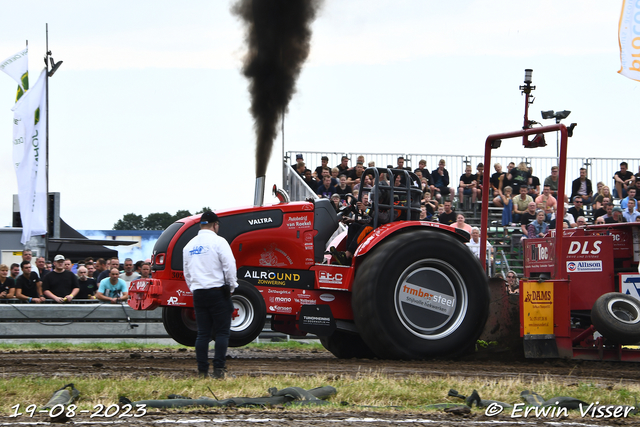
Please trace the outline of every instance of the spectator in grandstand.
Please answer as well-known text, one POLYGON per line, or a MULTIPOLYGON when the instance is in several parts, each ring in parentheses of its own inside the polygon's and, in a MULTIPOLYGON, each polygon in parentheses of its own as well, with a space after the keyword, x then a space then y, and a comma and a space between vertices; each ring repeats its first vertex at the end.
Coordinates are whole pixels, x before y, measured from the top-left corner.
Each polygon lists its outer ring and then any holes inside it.
POLYGON ((587 224, 587 222, 586 217, 582 216, 579 216, 576 220, 576 227, 580 228, 584 228, 587 224))
MULTIPOLYGON (((356 190, 360 191, 362 189, 367 188, 371 188, 373 185, 374 179, 372 175, 371 174, 367 174, 364 178, 362 182, 363 183, 357 184, 352 187, 354 191, 356 190)), ((381 173, 380 179, 381 183, 383 181, 382 179, 382 175, 381 173)))
POLYGON ((427 219, 431 219, 435 214, 437 211, 437 203, 432 199, 431 195, 432 194, 428 191, 424 193, 424 197, 423 202, 426 208, 427 214, 427 219))
POLYGON ((426 221, 427 219, 427 213, 426 206, 423 204, 421 204, 421 211, 419 216, 419 220, 422 221, 426 221))
POLYGON ((465 218, 463 214, 459 213, 456 217, 456 221, 455 224, 453 224, 455 228, 461 229, 466 231, 471 234, 472 228, 470 225, 465 222, 465 218))
POLYGON ((527 194, 528 192, 528 186, 530 182, 530 175, 527 164, 524 162, 520 162, 517 168, 512 168, 507 175, 507 179, 511 182, 511 186, 514 193, 520 193, 519 189, 522 186, 527 186, 527 194))
POLYGON ((350 185, 354 185, 359 184, 362 178, 362 175, 365 169, 363 163, 358 162, 360 163, 357 163, 354 169, 349 171, 347 174, 347 183, 350 185))
POLYGON ((332 185, 331 181, 331 177, 325 175, 323 178, 323 182, 317 188, 316 192, 320 197, 329 199, 332 195, 336 193, 336 189, 334 185, 332 185))
POLYGON ((611 194, 609 186, 603 185, 599 193, 594 199, 594 201, 593 208, 597 210, 603 207, 603 202, 604 198, 608 198, 610 202, 613 198, 613 195, 611 194))
POLYGON ((634 184, 634 188, 636 189, 636 193, 635 197, 637 201, 640 200, 640 180, 636 180, 634 184))
POLYGON ((591 205, 593 196, 592 185, 591 180, 587 178, 587 172, 586 168, 582 167, 579 172, 579 177, 572 182, 572 190, 570 198, 573 201, 577 195, 582 196, 582 201, 585 206, 591 205))
POLYGON ((511 187, 514 194, 516 193, 513 190, 512 180, 508 177, 511 176, 511 172, 514 168, 515 166, 515 162, 511 162, 507 165, 507 169, 504 176, 502 177, 500 190, 504 189, 507 185, 511 187))
MULTIPOLYGON (((550 194, 557 200, 557 195, 559 176, 559 170, 558 166, 551 166, 551 175, 545 178, 544 185, 545 186, 549 186, 550 190, 550 194)), ((545 190, 543 186, 543 191, 545 190)))
POLYGON ((612 208, 612 215, 605 218, 605 222, 606 224, 617 223, 626 222, 624 217, 623 214, 623 209, 618 206, 612 208))
POLYGON ((519 195, 512 198, 513 204, 513 217, 512 222, 516 223, 520 223, 521 219, 521 215, 527 210, 530 203, 535 202, 528 194, 528 185, 520 185, 519 190, 519 195))
POLYGON ((529 167, 528 169, 530 176, 530 181, 529 190, 528 194, 535 200, 540 194, 540 181, 538 177, 533 175, 533 171, 532 167, 529 167))
POLYGON ((549 223, 545 222, 546 216, 545 212, 542 210, 538 210, 536 213, 536 220, 530 223, 528 227, 528 231, 527 234, 529 238, 544 237, 549 229, 549 223))
MULTIPOLYGON (((341 200, 345 200, 345 196, 348 194, 352 193, 352 187, 348 184, 347 183, 347 178, 344 174, 339 177, 339 184, 336 188, 336 192, 340 197, 341 200)), ((358 184, 360 180, 361 179, 358 179, 358 184)))
POLYGON ((321 157, 321 165, 317 167, 316 166, 315 173, 316 171, 316 176, 319 177, 322 175, 322 169, 326 167, 328 167, 328 163, 329 159, 326 155, 321 157))
MULTIPOLYGON (((331 169, 330 174, 332 178, 332 183, 334 186, 337 185, 338 179, 341 174, 345 174, 345 172, 341 172, 339 169, 334 167, 334 168, 331 169)), ((350 168, 346 173, 348 175, 353 169, 354 168, 350 168)))
POLYGON ((503 176, 507 174, 502 171, 502 167, 500 163, 495 163, 494 168, 496 172, 491 175, 490 180, 490 184, 492 192, 493 197, 495 198, 500 196, 501 181, 503 176))
POLYGON ((574 197, 574 205, 570 208, 569 208, 567 212, 572 215, 574 221, 570 221, 572 227, 575 227, 577 223, 577 218, 581 216, 583 217, 586 215, 583 206, 583 200, 582 196, 578 195, 574 197))
POLYGON ((457 217, 456 213, 452 209, 452 203, 449 199, 444 202, 443 212, 438 215, 438 222, 448 225, 453 225, 457 221, 457 217))
POLYGON ((34 269, 34 271, 41 279, 47 274, 51 271, 50 270, 46 269, 46 261, 44 257, 41 256, 36 258, 36 269, 34 269))
POLYGON ((613 203, 607 203, 604 207, 605 210, 605 214, 600 216, 605 220, 605 221, 613 216, 613 210, 614 206, 613 203))
POLYGON ((97 284, 96 280, 88 276, 88 271, 85 265, 78 268, 77 272, 79 291, 77 295, 76 294, 76 299, 95 299, 95 294, 97 290, 97 284))
POLYGON ((336 212, 340 212, 339 211, 342 207, 343 206, 341 202, 340 195, 336 193, 336 194, 331 195, 331 197, 330 199, 334 208, 336 212))
POLYGON ((620 206, 623 210, 627 208, 627 205, 630 199, 632 199, 636 200, 636 187, 632 187, 628 189, 628 196, 621 200, 620 205, 620 206))
POLYGON ((98 284, 105 278, 109 277, 109 275, 111 268, 117 268, 119 271, 120 262, 119 264, 119 259, 116 257, 112 257, 107 263, 107 268, 100 273, 96 280, 98 284))
POLYGON ((433 196, 433 192, 435 188, 433 185, 433 180, 431 174, 427 168, 426 167, 426 160, 422 159, 419 162, 419 164, 418 168, 414 170, 415 173, 420 172, 421 172, 422 176, 422 178, 426 179, 427 183, 427 190, 430 191, 432 196, 433 196))
POLYGON ((109 276, 100 282, 98 290, 96 293, 96 299, 107 302, 116 303, 127 301, 128 297, 128 290, 127 286, 123 280, 119 278, 120 273, 118 269, 114 268, 110 271, 109 276))
POLYGON ((614 190, 614 197, 622 199, 627 196, 627 191, 630 187, 634 187, 635 177, 632 172, 628 170, 628 166, 627 162, 620 162, 620 170, 615 173, 613 177, 615 186, 614 190))
POLYGON ((527 209, 521 216, 520 220, 520 224, 521 230, 523 235, 528 237, 528 225, 536 219, 536 203, 532 201, 528 205, 527 209))
POLYGON ((464 203, 464 195, 471 196, 472 203, 476 203, 477 199, 478 192, 477 183, 477 176, 472 174, 472 169, 470 165, 466 165, 464 174, 460 176, 458 192, 458 198, 461 205, 464 203))
POLYGON ((437 201, 443 197, 445 198, 449 196, 453 193, 453 189, 448 187, 449 185, 449 176, 448 172, 445 168, 446 161, 442 158, 439 162, 438 168, 432 171, 431 176, 432 176, 435 189, 434 190, 434 195, 437 201))
POLYGON ((20 274, 20 265, 16 263, 12 263, 10 267, 10 277, 14 279, 15 281, 20 274))
MULTIPOLYGON (((551 193, 551 186, 546 184, 543 187, 543 192, 535 201, 537 205, 543 203, 545 213, 547 217, 547 221, 550 221, 552 216, 557 210, 557 201, 555 197, 551 193)), ((556 169, 556 176, 557 174, 557 167, 556 169)))
POLYGON ((0 264, 0 298, 5 299, 14 298, 15 296, 16 287, 15 282, 13 278, 9 277, 9 267, 5 264, 0 264))
POLYGON ((304 162, 300 162, 296 164, 296 171, 301 178, 304 178, 305 171, 308 170, 304 162))
POLYGON ((630 198, 628 201, 626 209, 623 210, 623 216, 627 223, 628 222, 635 222, 640 215, 640 212, 638 212, 637 207, 637 202, 635 198, 630 198))
MULTIPOLYGON (((466 245, 477 258, 480 258, 480 242, 481 244, 480 235, 480 231, 478 227, 472 227, 470 235, 471 235, 470 241, 466 245)), ((486 245, 486 251, 487 257, 490 257, 493 249, 492 245, 487 240, 486 245)))
POLYGON ((510 294, 519 294, 519 283, 517 275, 514 270, 510 270, 507 274, 507 280, 506 284, 507 292, 510 294))
POLYGON ((345 155, 346 156, 342 156, 340 164, 336 166, 339 170, 340 173, 347 173, 349 170, 350 169, 348 165, 350 159, 345 155))
POLYGON ((399 169, 407 170, 411 170, 411 168, 405 166, 405 159, 403 156, 399 156, 397 160, 397 164, 396 168, 399 169))
POLYGON ((307 169, 303 178, 303 180, 309 188, 313 189, 317 188, 319 183, 318 182, 313 176, 311 170, 307 169))
POLYGON ((35 272, 32 272, 30 261, 22 261, 20 267, 22 270, 22 274, 15 280, 15 297, 30 303, 40 303, 46 301, 43 295, 42 282, 35 272))
POLYGON ((500 191, 499 202, 495 198, 493 203, 497 206, 503 206, 502 217, 502 225, 507 226, 512 223, 513 207, 513 202, 511 197, 512 193, 512 189, 509 185, 500 191))
POLYGON ((321 185, 324 178, 326 176, 330 177, 332 185, 336 187, 339 183, 339 182, 337 178, 332 177, 332 171, 330 168, 327 168, 323 169, 322 174, 318 180, 318 184, 321 185))
POLYGON ((136 271, 135 273, 133 266, 133 262, 131 258, 126 258, 124 264, 124 272, 120 274, 120 278, 127 284, 127 287, 130 283, 130 282, 136 279, 140 276, 136 271))
POLYGON ((59 303, 71 302, 79 292, 79 288, 78 279, 75 274, 65 269, 64 266, 65 258, 61 255, 56 255, 54 258, 54 270, 43 278, 42 285, 42 289, 44 296, 59 303))
POLYGON ((594 222, 595 225, 601 225, 605 224, 605 220, 603 216, 599 216, 601 217, 596 218, 594 222))
POLYGON ((73 266, 73 262, 68 258, 66 258, 63 263, 63 268, 68 271, 71 271, 72 273, 73 266))

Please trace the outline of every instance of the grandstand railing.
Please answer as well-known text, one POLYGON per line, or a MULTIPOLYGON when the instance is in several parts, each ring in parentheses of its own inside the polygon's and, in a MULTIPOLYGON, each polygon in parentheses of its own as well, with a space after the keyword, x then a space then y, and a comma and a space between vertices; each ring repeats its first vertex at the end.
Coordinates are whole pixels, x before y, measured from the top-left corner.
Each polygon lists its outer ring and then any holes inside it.
MULTIPOLYGON (((418 168, 418 164, 421 159, 427 160, 427 170, 432 171, 437 168, 440 158, 445 160, 450 179, 450 186, 457 189, 460 176, 464 174, 464 168, 470 164, 475 174, 477 164, 484 161, 483 155, 467 155, 406 153, 402 152, 390 153, 342 152, 288 151, 284 162, 288 164, 295 164, 296 154, 302 154, 307 168, 312 170, 321 165, 321 157, 326 155, 329 159, 328 166, 333 167, 340 164, 342 155, 347 155, 350 159, 349 167, 355 166, 357 156, 362 155, 365 159, 365 169, 369 161, 375 161, 375 166, 384 167, 389 165, 396 166, 398 157, 403 156, 405 160, 405 165, 413 170, 418 168)), ((610 188, 612 192, 614 187, 613 176, 619 169, 619 164, 624 161, 629 164, 628 170, 635 174, 638 170, 640 158, 605 158, 583 157, 568 157, 567 161, 566 184, 565 194, 570 195, 572 181, 579 177, 579 169, 584 166, 587 170, 587 177, 592 181, 594 194, 596 190, 596 184, 601 181, 610 188)), ((523 161, 533 168, 533 175, 538 177, 542 186, 545 178, 551 174, 551 167, 557 165, 557 157, 539 157, 529 156, 525 157, 492 155, 492 163, 501 163, 505 172, 509 163, 513 162, 517 165, 523 161)), ((491 169, 491 173, 495 173, 493 165, 484 165, 491 169)))

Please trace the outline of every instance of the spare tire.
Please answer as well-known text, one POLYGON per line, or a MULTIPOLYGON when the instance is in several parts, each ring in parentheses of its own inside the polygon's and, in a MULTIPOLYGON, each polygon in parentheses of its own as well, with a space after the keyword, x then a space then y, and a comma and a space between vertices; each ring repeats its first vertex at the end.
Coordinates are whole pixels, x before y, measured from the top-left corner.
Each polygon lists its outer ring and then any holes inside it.
POLYGON ((353 287, 352 306, 355 323, 364 341, 380 358, 395 359, 421 359, 440 356, 452 357, 462 354, 475 344, 487 320, 490 300, 487 277, 479 261, 457 237, 441 230, 413 228, 404 233, 390 236, 369 254, 358 267, 353 287))
POLYGON ((626 345, 640 343, 640 301, 629 295, 616 292, 604 294, 597 299, 592 308, 591 313, 591 319, 592 323, 596 329, 603 337, 616 344, 626 345))

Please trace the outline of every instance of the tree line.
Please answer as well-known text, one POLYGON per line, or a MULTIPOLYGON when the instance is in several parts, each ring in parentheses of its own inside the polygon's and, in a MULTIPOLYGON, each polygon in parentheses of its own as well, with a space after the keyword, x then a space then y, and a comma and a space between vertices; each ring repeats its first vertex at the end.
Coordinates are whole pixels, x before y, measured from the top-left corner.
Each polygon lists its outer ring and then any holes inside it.
POLYGON ((113 230, 164 230, 177 220, 190 216, 200 214, 207 211, 211 211, 210 207, 204 207, 199 211, 198 211, 193 214, 186 210, 179 210, 173 215, 167 212, 157 213, 151 213, 145 217, 131 213, 126 214, 113 225, 113 230))

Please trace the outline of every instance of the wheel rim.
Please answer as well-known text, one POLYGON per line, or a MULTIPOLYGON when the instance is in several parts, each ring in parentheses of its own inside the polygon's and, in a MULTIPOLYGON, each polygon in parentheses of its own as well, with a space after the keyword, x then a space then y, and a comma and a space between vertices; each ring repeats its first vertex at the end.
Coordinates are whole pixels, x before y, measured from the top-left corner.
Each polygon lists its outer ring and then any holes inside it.
POLYGON ((246 297, 239 295, 234 295, 232 298, 233 308, 235 312, 237 309, 237 317, 232 318, 231 325, 231 330, 236 332, 245 330, 251 325, 254 319, 255 313, 254 307, 246 297))
POLYGON ((623 323, 632 325, 640 323, 640 312, 638 306, 624 299, 615 298, 608 302, 608 309, 612 316, 617 320, 623 323))
POLYGON ((450 264, 438 259, 425 259, 417 262, 406 268, 398 279, 394 292, 394 304, 397 317, 406 329, 414 335, 422 339, 433 340, 441 339, 455 332, 463 321, 467 312, 468 300, 468 295, 464 280, 460 275, 450 264))
POLYGON ((197 325, 195 317, 195 313, 194 309, 189 308, 185 308, 181 310, 181 316, 183 324, 189 329, 193 331, 197 331, 197 325))

